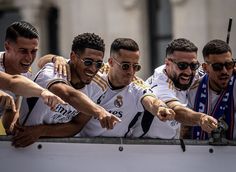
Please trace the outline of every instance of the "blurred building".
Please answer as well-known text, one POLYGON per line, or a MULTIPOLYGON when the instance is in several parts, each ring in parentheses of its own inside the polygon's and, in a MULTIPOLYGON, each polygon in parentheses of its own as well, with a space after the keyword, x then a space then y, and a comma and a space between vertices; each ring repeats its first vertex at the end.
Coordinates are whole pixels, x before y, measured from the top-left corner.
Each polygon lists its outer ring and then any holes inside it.
MULTIPOLYGON (((207 41, 217 38, 226 40, 227 30, 229 17, 236 18, 236 4, 234 0, 163 0, 68 0, 0 0, 0 50, 3 50, 5 29, 12 22, 18 20, 24 20, 29 22, 36 26, 40 33, 40 50, 38 57, 47 53, 54 53, 69 57, 72 41, 74 37, 80 33, 87 32, 93 32, 98 34, 106 41, 106 47, 105 62, 109 56, 109 47, 112 41, 118 37, 130 37, 137 41, 140 47, 142 70, 137 74, 145 80, 153 71, 153 69, 164 62, 165 52, 165 48, 168 42, 174 38, 183 37, 187 38, 194 42, 199 48, 199 58, 202 59, 201 54, 201 49, 207 41)), ((236 46, 236 23, 233 22, 230 41, 231 46, 234 52, 236 46)), ((37 69, 34 65, 33 69, 35 73, 37 69)))

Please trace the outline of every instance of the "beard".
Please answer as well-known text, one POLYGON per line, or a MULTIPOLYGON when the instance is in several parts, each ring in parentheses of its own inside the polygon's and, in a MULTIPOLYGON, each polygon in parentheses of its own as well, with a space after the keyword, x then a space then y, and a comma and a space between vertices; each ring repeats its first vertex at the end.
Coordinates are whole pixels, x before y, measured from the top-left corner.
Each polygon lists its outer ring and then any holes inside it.
POLYGON ((188 84, 181 84, 180 81, 180 77, 183 76, 188 76, 184 74, 180 74, 178 77, 175 73, 174 75, 171 79, 173 82, 176 88, 177 88, 184 91, 188 89, 191 85, 194 78, 194 77, 193 73, 190 77, 190 80, 188 84))
POLYGON ((217 92, 219 92, 223 90, 227 89, 229 83, 231 78, 230 75, 226 74, 222 74, 221 76, 216 79, 218 80, 215 80, 209 77, 209 78, 211 89, 212 89, 217 92), (214 88, 212 85, 211 87, 211 83, 214 83, 214 88), (221 78, 225 78, 224 79, 222 82, 221 78))

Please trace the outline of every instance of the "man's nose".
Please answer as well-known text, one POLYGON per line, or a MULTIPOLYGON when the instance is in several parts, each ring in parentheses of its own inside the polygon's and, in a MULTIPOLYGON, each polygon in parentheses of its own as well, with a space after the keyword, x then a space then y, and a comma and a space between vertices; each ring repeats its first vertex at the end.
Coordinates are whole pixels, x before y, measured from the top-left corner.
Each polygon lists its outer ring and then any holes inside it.
POLYGON ((189 65, 184 71, 188 74, 191 74, 193 71, 190 67, 189 65))
POLYGON ((27 61, 32 61, 33 57, 33 56, 29 51, 26 56, 27 61))
POLYGON ((93 63, 90 67, 89 65, 90 69, 91 70, 94 72, 97 72, 98 70, 97 66, 96 68, 96 63, 94 61, 93 63))
POLYGON ((131 74, 135 74, 136 71, 135 70, 132 64, 131 63, 127 71, 127 72, 131 74))

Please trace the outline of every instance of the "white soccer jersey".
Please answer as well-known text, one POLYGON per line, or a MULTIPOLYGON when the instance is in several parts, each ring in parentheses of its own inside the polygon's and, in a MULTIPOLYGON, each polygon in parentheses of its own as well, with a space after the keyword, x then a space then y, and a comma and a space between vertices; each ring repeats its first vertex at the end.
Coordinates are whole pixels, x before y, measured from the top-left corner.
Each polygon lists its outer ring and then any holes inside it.
MULTIPOLYGON (((24 98, 22 102, 22 103, 19 120, 21 124, 25 124, 23 125, 29 126, 41 124, 46 124, 65 123, 71 121, 72 118, 78 114, 77 110, 70 105, 69 104, 65 105, 60 105, 60 104, 56 107, 56 111, 51 111, 49 107, 45 104, 41 98, 24 98)), ((67 77, 62 77, 57 74, 54 73, 54 64, 52 63, 47 63, 38 73, 34 81, 41 86, 45 88, 49 88, 52 84, 58 82, 62 82, 69 85, 69 83, 66 78, 67 77)))
MULTIPOLYGON (((5 67, 4 64, 4 53, 6 52, 0 52, 0 71, 6 73, 5 67)), ((30 70, 26 73, 21 73, 21 75, 26 77, 30 79, 31 79, 32 75, 31 71, 30 70)), ((1 90, 7 93, 13 97, 15 99, 16 99, 16 95, 13 93, 9 91, 3 90, 1 90)), ((3 112, 3 109, 0 105, 0 117, 3 112)))
POLYGON ((174 86, 174 84, 171 79, 169 79, 165 72, 165 65, 163 65, 155 69, 154 75, 150 77, 146 80, 146 83, 150 85, 152 89, 158 98, 160 98, 162 101, 167 102, 174 100, 176 100, 180 102, 185 106, 187 106, 187 91, 183 91, 178 89, 174 86))
POLYGON ((88 90, 91 89, 93 90, 93 100, 98 104, 106 109, 106 110, 120 118, 122 121, 116 125, 112 130, 108 130, 101 127, 98 119, 92 118, 85 126, 80 133, 80 136, 85 137, 105 136, 106 137, 124 137, 124 136, 128 130, 129 125, 138 112, 144 111, 143 106, 141 102, 142 98, 147 95, 152 95, 144 84, 144 82, 140 79, 136 78, 127 86, 123 88, 114 90, 111 87, 108 82, 108 73, 109 67, 108 65, 101 69, 89 85, 86 86, 88 90))
MULTIPOLYGON (((194 108, 195 101, 196 95, 198 88, 199 85, 202 79, 203 78, 201 78, 194 82, 194 83, 191 87, 188 94, 188 107, 192 109, 194 108)), ((209 98, 207 99, 211 99, 207 101, 210 102, 207 104, 210 104, 209 112, 212 112, 220 96, 220 94, 218 94, 214 91, 210 89, 208 91, 209 98)), ((235 98, 236 96, 236 82, 234 82, 233 89, 233 98, 235 98)), ((236 121, 236 102, 234 99, 234 121, 236 121)), ((236 125, 234 125, 233 130, 234 132, 233 139, 236 139, 236 125)), ((207 114, 210 115, 212 114, 207 114)))
MULTIPOLYGON (((168 102, 174 100, 178 101, 184 105, 185 106, 187 106, 187 91, 182 91, 176 88, 173 83, 168 77, 165 72, 165 65, 163 65, 155 69, 154 74, 146 80, 146 83, 150 85, 153 92, 158 98, 165 102, 168 102)), ((146 134, 145 134, 143 130, 144 130, 141 124, 142 123, 143 115, 142 115, 137 122, 134 127, 132 133, 133 137, 140 137, 140 136, 153 138, 170 139, 175 139, 179 138, 180 132, 180 123, 174 120, 172 121, 163 122, 158 119, 159 118, 154 118, 151 124, 150 128, 146 134)))

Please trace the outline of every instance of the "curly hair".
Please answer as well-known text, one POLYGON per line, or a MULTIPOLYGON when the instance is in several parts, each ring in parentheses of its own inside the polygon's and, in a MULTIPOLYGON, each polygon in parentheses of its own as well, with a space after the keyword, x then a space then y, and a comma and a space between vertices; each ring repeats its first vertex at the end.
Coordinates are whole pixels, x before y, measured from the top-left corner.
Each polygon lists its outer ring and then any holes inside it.
POLYGON ((89 48, 101 51, 104 53, 105 49, 105 45, 103 39, 101 39, 101 37, 93 33, 84 33, 79 35, 75 37, 74 38, 72 45, 72 51, 73 51, 78 54, 80 54, 84 52, 85 48, 89 48))
POLYGON ((167 45, 166 50, 166 57, 174 53, 174 51, 192 52, 196 52, 197 54, 198 49, 195 44, 190 41, 184 38, 178 38, 180 39, 175 39, 167 45))
POLYGON ((232 54, 232 51, 230 47, 225 41, 217 39, 213 40, 212 40, 207 43, 204 47, 202 51, 202 52, 204 59, 204 60, 211 54, 221 54, 229 52, 232 54))
POLYGON ((6 41, 11 41, 16 42, 16 41, 18 37, 22 37, 30 39, 37 38, 35 39, 39 39, 39 34, 37 30, 34 26, 29 23, 25 21, 19 21, 12 23, 6 30, 5 42, 6 41))
POLYGON ((139 51, 139 47, 137 43, 132 39, 128 38, 118 38, 116 39, 115 39, 111 45, 110 52, 110 54, 114 53, 118 53, 119 50, 122 49, 133 51, 139 51))

